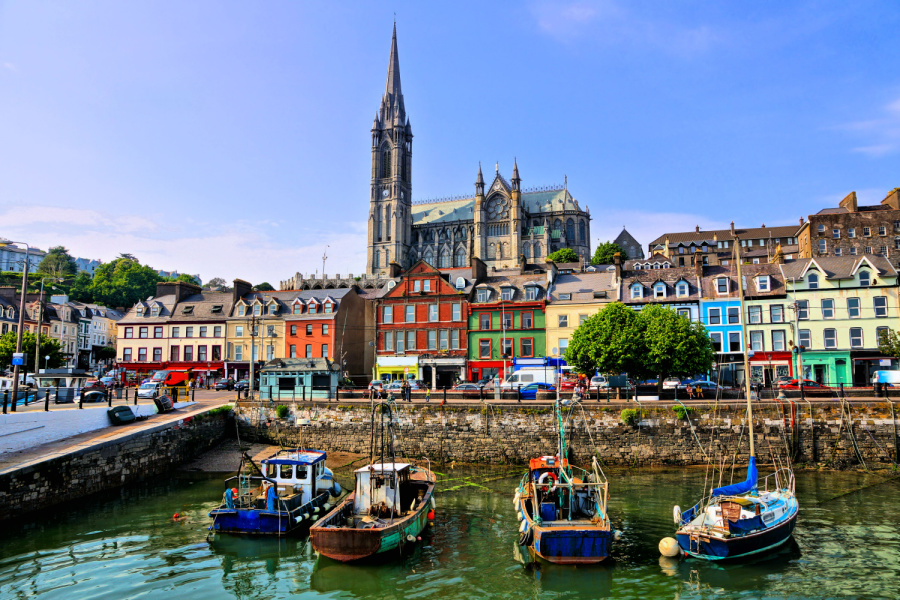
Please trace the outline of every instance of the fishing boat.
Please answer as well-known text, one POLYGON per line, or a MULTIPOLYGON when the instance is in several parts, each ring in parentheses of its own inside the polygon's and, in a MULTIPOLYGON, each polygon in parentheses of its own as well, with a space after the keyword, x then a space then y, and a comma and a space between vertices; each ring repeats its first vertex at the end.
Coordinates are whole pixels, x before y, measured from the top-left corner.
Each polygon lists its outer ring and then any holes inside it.
POLYGON ((350 562, 386 556, 391 552, 399 553, 416 544, 428 522, 433 520, 435 475, 429 468, 418 467, 408 462, 398 462, 394 452, 395 403, 388 401, 375 404, 372 410, 372 440, 369 464, 356 470, 354 491, 310 528, 310 537, 314 549, 322 555, 341 562, 350 562), (381 428, 376 431, 375 424, 379 419, 381 428), (375 450, 376 440, 380 450, 375 450))
MULTIPOLYGON (((749 427, 749 463, 744 481, 714 488, 709 495, 683 513, 677 505, 673 508, 675 522, 678 527, 675 540, 667 537, 660 542, 660 549, 665 555, 674 556, 681 552, 686 556, 713 561, 739 559, 772 551, 778 548, 790 539, 795 528, 799 507, 795 492, 795 480, 791 465, 780 468, 775 464, 774 472, 759 480, 754 434, 752 398, 750 385, 748 357, 745 351, 744 356, 745 381, 747 404, 747 420, 749 427)), ((745 315, 743 280, 741 272, 740 243, 736 236, 734 246, 737 253, 737 276, 741 313, 745 315)), ((743 339, 747 340, 746 327, 742 325, 743 339)))
MULTIPOLYGON (((557 397, 554 410, 558 433, 557 455, 533 458, 514 495, 514 503, 519 521, 519 545, 527 548, 533 559, 542 559, 551 563, 572 565, 599 563, 608 557, 612 533, 607 511, 609 489, 608 482, 594 456, 590 471, 569 465, 562 408, 557 397)), ((574 405, 569 414, 573 413, 574 405)))
POLYGON ((273 535, 279 536, 297 533, 313 524, 321 514, 331 508, 330 499, 341 495, 341 486, 334 480, 333 473, 325 466, 326 452, 317 450, 283 449, 271 457, 261 460, 259 467, 246 453, 242 453, 241 465, 237 475, 226 480, 227 488, 223 497, 223 503, 208 514, 214 519, 210 531, 224 533, 273 535))

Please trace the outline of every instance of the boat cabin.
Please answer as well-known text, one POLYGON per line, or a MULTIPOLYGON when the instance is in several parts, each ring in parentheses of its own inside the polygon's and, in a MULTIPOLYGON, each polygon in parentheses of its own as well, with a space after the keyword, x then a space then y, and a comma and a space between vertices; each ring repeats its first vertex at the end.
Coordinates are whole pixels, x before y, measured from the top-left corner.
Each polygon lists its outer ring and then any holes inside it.
POLYGON ((317 478, 324 474, 326 453, 322 451, 308 450, 285 450, 270 458, 261 460, 262 475, 276 482, 278 496, 286 496, 292 494, 300 494, 300 505, 313 499, 317 492, 314 485, 317 478))
POLYGON ((403 490, 409 489, 410 473, 410 463, 377 463, 356 470, 356 490, 354 502, 354 513, 359 514, 368 513, 372 506, 380 505, 382 509, 400 515, 404 510, 404 504, 408 505, 412 498, 408 499, 402 496, 403 490))
POLYGON ((565 468, 569 467, 567 459, 563 458, 560 462, 555 456, 542 456, 540 457, 530 459, 529 467, 532 471, 565 468))

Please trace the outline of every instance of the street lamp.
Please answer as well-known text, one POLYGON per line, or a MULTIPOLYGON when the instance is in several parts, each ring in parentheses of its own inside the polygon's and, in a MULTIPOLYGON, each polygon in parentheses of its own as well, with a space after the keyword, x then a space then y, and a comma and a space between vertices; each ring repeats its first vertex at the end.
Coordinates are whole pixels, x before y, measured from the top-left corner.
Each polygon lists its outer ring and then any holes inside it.
MULTIPOLYGON (((21 244, 26 246, 22 275, 22 286, 20 295, 19 312, 16 347, 15 353, 21 353, 24 324, 24 313, 27 282, 27 276, 29 265, 28 261, 30 250, 30 245, 23 242, 6 242, 9 243, 21 244)), ((13 373, 12 402, 11 411, 16 413, 17 398, 19 378, 19 364, 13 364, 13 373)), ((27 364, 26 367, 26 377, 27 375, 27 364)))
POLYGON ((46 354, 45 359, 45 374, 48 368, 48 364, 50 356, 46 354))
POLYGON ((54 280, 60 283, 63 281, 63 278, 51 277, 45 277, 41 279, 41 284, 38 310, 36 343, 35 356, 35 380, 37 384, 37 377, 39 370, 40 346, 41 329, 43 317, 43 304, 44 282, 49 279, 54 280))

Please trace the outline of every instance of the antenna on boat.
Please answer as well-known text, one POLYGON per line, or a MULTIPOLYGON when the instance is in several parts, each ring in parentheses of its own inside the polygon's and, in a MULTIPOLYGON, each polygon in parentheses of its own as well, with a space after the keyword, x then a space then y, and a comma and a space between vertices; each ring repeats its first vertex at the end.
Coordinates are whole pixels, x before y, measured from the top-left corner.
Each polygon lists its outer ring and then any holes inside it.
POLYGON ((736 255, 738 287, 741 316, 741 333, 744 346, 743 358, 745 378, 745 386, 747 402, 747 413, 749 424, 749 433, 750 455, 751 458, 755 457, 754 434, 752 412, 751 391, 749 361, 747 344, 746 317, 743 281, 741 267, 740 240, 738 236, 734 236, 734 246, 736 255))

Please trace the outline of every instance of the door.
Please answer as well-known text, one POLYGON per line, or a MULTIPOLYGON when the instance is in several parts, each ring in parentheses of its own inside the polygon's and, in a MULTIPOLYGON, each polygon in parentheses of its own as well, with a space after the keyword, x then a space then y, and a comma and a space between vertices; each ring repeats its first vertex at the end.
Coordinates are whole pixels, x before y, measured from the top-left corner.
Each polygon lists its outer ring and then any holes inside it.
POLYGON ((828 385, 827 378, 827 365, 817 364, 813 366, 813 380, 824 385, 828 385))

